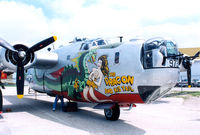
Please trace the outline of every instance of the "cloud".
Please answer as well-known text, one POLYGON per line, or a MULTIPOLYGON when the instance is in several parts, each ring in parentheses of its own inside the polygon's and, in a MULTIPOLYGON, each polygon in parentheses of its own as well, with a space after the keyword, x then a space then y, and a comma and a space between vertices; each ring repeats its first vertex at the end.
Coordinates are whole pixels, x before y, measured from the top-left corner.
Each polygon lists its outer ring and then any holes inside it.
POLYGON ((159 25, 149 26, 144 28, 143 31, 143 35, 146 35, 146 37, 155 36, 171 37, 172 38, 176 41, 177 41, 179 47, 200 47, 200 39, 199 41, 200 31, 196 28, 200 27, 200 22, 198 23, 185 25, 181 25, 169 23, 159 25))
POLYGON ((43 15, 42 10, 38 8, 36 9, 35 7, 28 5, 20 3, 12 2, 0 2, 0 23, 1 21, 0 30, 0 36, 5 39, 12 43, 21 41, 22 42, 29 43, 33 43, 34 41, 42 36, 49 35, 46 33, 49 33, 48 28, 46 17, 43 15))
POLYGON ((165 1, 155 0, 148 1, 148 0, 109 0, 99 0, 93 4, 85 0, 78 0, 74 1, 68 0, 55 0, 53 1, 47 0, 40 1, 50 10, 53 15, 51 17, 45 14, 41 4, 40 8, 32 4, 20 2, 12 2, 0 1, 0 23, 1 21, 0 30, 0 36, 12 43, 20 42, 32 44, 45 38, 52 35, 58 35, 58 40, 56 44, 66 44, 76 36, 89 37, 93 38, 100 37, 115 37, 121 35, 125 37, 132 38, 138 36, 148 38, 156 36, 164 36, 171 37, 178 42, 180 47, 199 46, 200 42, 200 34, 198 28, 200 28, 200 20, 194 20, 185 24, 177 21, 169 22, 170 19, 183 18, 187 19, 191 16, 196 16, 200 15, 200 11, 197 0, 169 0, 165 1), (154 21, 154 24, 149 23, 154 21))

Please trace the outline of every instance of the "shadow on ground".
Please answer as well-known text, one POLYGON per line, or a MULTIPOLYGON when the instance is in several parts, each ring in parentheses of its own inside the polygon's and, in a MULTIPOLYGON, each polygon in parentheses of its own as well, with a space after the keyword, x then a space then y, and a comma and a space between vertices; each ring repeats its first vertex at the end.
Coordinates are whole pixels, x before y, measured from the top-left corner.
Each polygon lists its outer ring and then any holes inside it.
POLYGON ((11 112, 6 112, 8 113, 19 112, 26 112, 41 118, 44 119, 48 120, 71 127, 83 130, 91 133, 92 134, 100 133, 101 134, 114 134, 116 135, 124 133, 125 134, 134 134, 141 135, 146 134, 144 130, 137 127, 128 123, 125 121, 119 119, 118 121, 109 121, 105 119, 103 111, 102 112, 101 110, 102 114, 99 114, 99 109, 98 111, 93 109, 90 109, 90 111, 83 109, 84 104, 80 102, 80 109, 76 112, 62 112, 59 104, 57 109, 58 110, 54 112, 50 109, 52 109, 52 102, 41 100, 37 100, 27 97, 23 98, 22 100, 18 100, 15 96, 4 96, 4 100, 5 99, 11 103, 13 104, 9 105, 4 105, 4 111, 9 108, 11 109, 11 112))
POLYGON ((151 103, 152 104, 164 104, 169 103, 169 101, 159 100, 157 100, 151 103))

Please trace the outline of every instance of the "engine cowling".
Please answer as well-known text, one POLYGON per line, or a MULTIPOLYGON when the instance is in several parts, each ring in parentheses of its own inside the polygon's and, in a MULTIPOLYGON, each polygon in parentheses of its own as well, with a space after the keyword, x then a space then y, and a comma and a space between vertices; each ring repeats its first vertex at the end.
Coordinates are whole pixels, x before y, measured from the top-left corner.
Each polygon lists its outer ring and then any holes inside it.
MULTIPOLYGON (((17 69, 18 54, 15 52, 2 48, 1 51, 1 63, 2 63, 4 67, 9 68, 11 70, 16 71, 17 69)), ((32 53, 26 54, 25 53, 26 57, 24 57, 22 61, 24 65, 24 69, 28 69, 29 68, 34 64, 35 60, 35 56, 34 52, 30 52, 32 53)), ((25 55, 22 53, 25 52, 28 50, 28 47, 24 45, 20 44, 18 44, 13 46, 17 51, 21 52, 21 55, 25 55)))

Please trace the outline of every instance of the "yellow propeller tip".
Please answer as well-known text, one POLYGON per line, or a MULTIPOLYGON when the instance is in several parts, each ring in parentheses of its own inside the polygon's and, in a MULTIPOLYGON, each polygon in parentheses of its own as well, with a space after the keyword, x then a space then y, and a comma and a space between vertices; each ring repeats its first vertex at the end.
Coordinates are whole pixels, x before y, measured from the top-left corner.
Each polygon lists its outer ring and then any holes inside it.
POLYGON ((57 40, 57 36, 53 36, 55 42, 57 40))
POLYGON ((188 85, 188 88, 191 88, 191 85, 188 85))
POLYGON ((24 95, 18 95, 16 96, 20 99, 22 99, 24 95))

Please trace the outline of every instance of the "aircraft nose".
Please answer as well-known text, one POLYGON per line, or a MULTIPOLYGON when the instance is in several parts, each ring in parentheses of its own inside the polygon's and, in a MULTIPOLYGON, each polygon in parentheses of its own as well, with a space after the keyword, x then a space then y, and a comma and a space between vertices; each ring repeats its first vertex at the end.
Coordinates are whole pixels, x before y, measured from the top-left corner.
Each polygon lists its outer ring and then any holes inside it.
POLYGON ((151 101, 157 99, 156 96, 157 95, 161 94, 160 93, 160 86, 138 86, 138 90, 141 98, 142 98, 143 102, 145 102, 146 103, 151 101))

